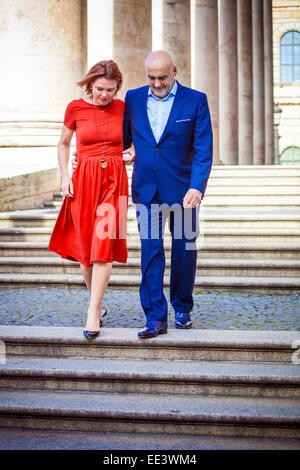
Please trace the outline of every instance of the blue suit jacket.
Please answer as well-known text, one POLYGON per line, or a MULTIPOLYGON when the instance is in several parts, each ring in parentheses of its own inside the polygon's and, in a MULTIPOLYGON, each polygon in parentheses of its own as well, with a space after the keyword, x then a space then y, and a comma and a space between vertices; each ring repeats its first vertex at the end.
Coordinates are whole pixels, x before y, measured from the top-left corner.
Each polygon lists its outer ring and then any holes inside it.
POLYGON ((182 204, 183 197, 189 188, 198 189, 204 195, 212 163, 212 133, 210 116, 206 94, 183 86, 178 83, 178 88, 166 126, 158 144, 152 132, 147 113, 147 102, 149 86, 145 86, 137 89, 128 91, 125 98, 126 106, 124 120, 124 148, 128 147, 133 140, 136 151, 136 161, 133 168, 132 183, 132 198, 134 203, 149 203, 158 189, 162 202, 169 204, 177 203, 182 204))

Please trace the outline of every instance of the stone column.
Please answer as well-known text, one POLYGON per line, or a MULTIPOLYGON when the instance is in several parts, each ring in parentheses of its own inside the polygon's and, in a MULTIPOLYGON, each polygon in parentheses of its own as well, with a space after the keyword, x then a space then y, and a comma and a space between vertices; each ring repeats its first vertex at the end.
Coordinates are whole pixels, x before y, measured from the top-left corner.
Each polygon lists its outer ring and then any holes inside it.
POLYGON ((91 68, 93 65, 102 60, 106 60, 113 59, 114 35, 114 1, 106 0, 87 0, 87 69, 91 68))
POLYGON ((238 146, 239 152, 238 159, 239 165, 253 165, 253 89, 252 66, 252 17, 251 0, 237 0, 238 46, 238 113, 239 117, 238 122, 238 146))
POLYGON ((146 83, 145 60, 150 51, 151 53, 152 41, 151 1, 145 0, 114 0, 114 43, 113 55, 114 59, 119 64, 124 75, 123 96, 127 90, 145 85, 146 83))
POLYGON ((238 111, 237 100, 238 96, 237 77, 237 7, 236 0, 219 0, 219 111, 220 159, 227 165, 238 165, 238 111))
POLYGON ((252 38, 253 42, 253 163, 256 165, 263 165, 265 162, 265 111, 264 88, 264 42, 263 7, 263 0, 252 0, 252 14, 253 34, 252 38))
POLYGON ((273 92, 273 49, 272 26, 272 0, 264 0, 264 59, 265 73, 264 77, 265 97, 265 164, 270 165, 274 165, 274 131, 273 108, 274 99, 273 92))
POLYGON ((158 50, 163 49, 170 53, 178 70, 177 78, 182 85, 191 86, 191 36, 190 31, 191 27, 190 22, 190 0, 152 0, 152 21, 153 25, 152 44, 152 50, 158 50))
POLYGON ((151 50, 152 45, 151 40, 151 3, 147 0, 88 0, 88 59, 89 67, 95 63, 103 59, 112 59, 117 62, 124 77, 124 83, 119 95, 120 98, 124 97, 127 90, 133 88, 141 86, 146 83, 145 62, 145 58, 151 50))
POLYGON ((195 23, 194 27, 195 33, 194 62, 194 85, 196 89, 207 94, 211 115, 214 140, 214 148, 213 163, 218 165, 222 163, 219 157, 219 109, 218 70, 218 0, 195 0, 195 23))
POLYGON ((79 0, 70 0, 66 2, 59 2, 55 0, 40 1, 30 0, 12 0, 8 2, 1 0, 0 5, 0 16, 1 20, 0 33, 1 50, 0 57, 1 79, 1 109, 0 116, 1 126, 5 131, 1 132, 0 146, 32 146, 57 145, 64 110, 67 103, 73 99, 80 96, 80 90, 76 83, 81 77, 83 71, 82 42, 82 27, 81 18, 83 1, 79 0))

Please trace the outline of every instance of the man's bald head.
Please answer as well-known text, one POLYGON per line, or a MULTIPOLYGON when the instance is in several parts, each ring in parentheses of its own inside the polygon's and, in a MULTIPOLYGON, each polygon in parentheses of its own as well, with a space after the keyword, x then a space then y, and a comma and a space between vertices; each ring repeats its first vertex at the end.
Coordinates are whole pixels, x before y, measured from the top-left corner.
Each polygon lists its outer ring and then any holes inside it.
POLYGON ((172 88, 174 84, 175 77, 177 73, 177 69, 173 62, 171 55, 166 51, 160 50, 158 51, 152 51, 147 57, 145 63, 147 75, 150 87, 153 94, 159 98, 163 98, 168 95, 172 88))
POLYGON ((146 68, 151 67, 174 67, 174 65, 173 60, 171 56, 167 51, 159 50, 157 51, 152 51, 147 57, 145 63, 146 68))

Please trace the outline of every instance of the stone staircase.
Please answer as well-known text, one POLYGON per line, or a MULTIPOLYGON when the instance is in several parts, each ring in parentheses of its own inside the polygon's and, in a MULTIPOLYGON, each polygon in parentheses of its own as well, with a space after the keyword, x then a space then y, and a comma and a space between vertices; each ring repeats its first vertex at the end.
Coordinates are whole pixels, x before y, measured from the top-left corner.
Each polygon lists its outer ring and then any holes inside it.
MULTIPOLYGON (((198 241, 198 266, 195 287, 207 289, 233 289, 263 291, 298 292, 300 287, 300 166, 287 167, 266 166, 228 167, 213 167, 206 196, 200 210, 200 225, 201 235, 198 241)), ((41 209, 0 213, 0 285, 13 286, 46 284, 57 285, 83 285, 78 264, 64 260, 47 250, 48 242, 62 199, 61 193, 56 192, 52 201, 48 203, 41 209)), ((128 237, 129 260, 126 265, 115 263, 110 285, 125 288, 138 287, 140 280, 140 245, 134 208, 131 201, 129 206, 128 237)), ((165 244, 166 252, 170 253, 170 237, 166 230, 165 244)), ((169 260, 167 259, 165 286, 169 285, 169 260)), ((129 179, 131 178, 131 169, 128 169, 129 179)))
MULTIPOLYGON (((136 328, 102 328, 99 338, 89 342, 83 336, 80 328, 61 327, 15 326, 1 325, 0 330, 0 428, 11 432, 12 440, 16 431, 45 432, 71 431, 118 434, 121 440, 128 432, 132 436, 151 436, 154 443, 166 436, 180 444, 182 438, 232 439, 231 445, 238 447, 242 439, 244 448, 285 449, 300 449, 300 379, 299 356, 300 333, 295 331, 193 330, 180 331, 171 328, 167 334, 148 340, 138 340, 136 328)), ((300 167, 215 167, 201 212, 202 235, 200 239, 196 288, 291 292, 299 292, 300 246, 300 167)), ((0 213, 0 285, 5 286, 38 285, 83 285, 78 265, 64 260, 47 250, 48 240, 61 203, 61 193, 56 193, 52 202, 43 209, 0 213)), ((115 265, 110 285, 129 288, 138 286, 140 250, 133 205, 129 206, 128 238, 129 258, 127 265, 115 265)), ((166 235, 166 252, 170 253, 170 237, 166 235)), ((169 260, 164 284, 168 285, 169 260)), ((201 448, 203 440, 196 443, 201 448)))
POLYGON ((75 431, 105 433, 131 433, 148 435, 193 436, 211 436, 253 439, 259 439, 268 449, 268 438, 276 447, 276 440, 280 440, 282 446, 300 449, 300 379, 299 356, 295 349, 300 343, 300 335, 296 332, 190 330, 184 331, 170 330, 168 334, 147 341, 139 340, 135 329, 102 328, 100 337, 91 342, 87 341, 79 328, 59 328, 15 326, 0 326, 0 338, 6 349, 6 361, 0 361, 0 428, 12 428, 75 431))

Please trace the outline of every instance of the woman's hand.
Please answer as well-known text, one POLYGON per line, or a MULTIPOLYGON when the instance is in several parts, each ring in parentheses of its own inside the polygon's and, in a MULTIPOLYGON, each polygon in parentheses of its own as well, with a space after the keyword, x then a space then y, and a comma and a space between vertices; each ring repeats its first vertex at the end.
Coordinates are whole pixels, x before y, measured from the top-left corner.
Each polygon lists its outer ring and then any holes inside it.
POLYGON ((136 156, 134 144, 133 143, 130 147, 123 151, 123 161, 125 164, 126 165, 130 165, 136 160, 136 156))
POLYGON ((64 197, 74 197, 74 192, 73 183, 70 177, 66 177, 62 178, 62 187, 61 185, 62 192, 64 197))

